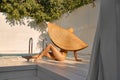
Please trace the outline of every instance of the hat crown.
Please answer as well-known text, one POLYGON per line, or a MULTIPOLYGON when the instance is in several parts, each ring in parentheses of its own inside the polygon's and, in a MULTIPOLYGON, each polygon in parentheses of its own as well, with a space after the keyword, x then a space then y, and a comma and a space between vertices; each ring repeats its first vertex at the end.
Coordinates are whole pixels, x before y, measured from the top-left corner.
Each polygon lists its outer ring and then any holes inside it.
POLYGON ((73 33, 74 31, 74 29, 70 27, 71 28, 66 29, 70 32, 73 33))

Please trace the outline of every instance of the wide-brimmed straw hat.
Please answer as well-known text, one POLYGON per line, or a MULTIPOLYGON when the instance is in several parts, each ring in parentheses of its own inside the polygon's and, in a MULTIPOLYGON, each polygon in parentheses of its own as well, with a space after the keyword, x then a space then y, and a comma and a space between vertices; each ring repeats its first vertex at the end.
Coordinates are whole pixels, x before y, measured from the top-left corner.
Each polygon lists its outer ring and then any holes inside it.
POLYGON ((58 25, 51 23, 47 23, 48 25, 48 33, 51 39, 55 45, 62 49, 67 50, 73 51, 74 50, 80 50, 86 48, 88 46, 84 41, 80 40, 77 36, 72 33, 73 31, 73 29, 72 28, 68 29, 68 30, 58 26, 58 25))

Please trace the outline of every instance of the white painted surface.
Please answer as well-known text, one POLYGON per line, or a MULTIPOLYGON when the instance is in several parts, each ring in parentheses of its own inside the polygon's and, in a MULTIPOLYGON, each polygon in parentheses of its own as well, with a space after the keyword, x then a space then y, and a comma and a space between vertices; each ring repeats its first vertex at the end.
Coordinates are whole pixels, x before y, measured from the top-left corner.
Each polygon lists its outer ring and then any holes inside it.
MULTIPOLYGON (((28 52, 28 42, 30 37, 33 37, 34 43, 34 52, 39 52, 40 50, 39 48, 38 50, 37 44, 40 33, 37 31, 28 27, 27 25, 21 25, 23 26, 18 25, 11 27, 7 22, 6 24, 5 16, 3 16, 0 12, 0 53, 12 53, 10 52, 15 53, 21 53, 28 52)), ((91 50, 94 36, 97 24, 98 18, 98 11, 97 7, 95 7, 93 8, 91 4, 86 6, 85 6, 77 9, 73 11, 73 12, 68 15, 67 14, 63 15, 64 16, 59 19, 60 20, 55 21, 55 23, 61 26, 66 28, 71 27, 73 27, 75 31, 75 33, 76 35, 87 43, 88 43, 89 47, 88 48, 83 50, 82 53, 91 53, 91 50)))
POLYGON ((73 12, 68 15, 66 14, 59 20, 56 21, 56 23, 63 27, 67 28, 69 27, 73 27, 73 28, 75 32, 74 32, 81 40, 85 41, 88 45, 89 46, 85 49, 79 52, 82 53, 87 53, 87 54, 91 53, 92 47, 93 42, 95 33, 98 20, 99 11, 99 7, 96 3, 96 7, 93 7, 92 4, 88 4, 90 5, 86 5, 73 11, 73 12))
POLYGON ((6 21, 4 14, 3 16, 1 12, 0 14, 0 53, 28 53, 29 38, 32 37, 33 39, 33 43, 34 47, 33 48, 34 52, 38 52, 40 51, 37 46, 37 43, 39 38, 40 32, 36 31, 37 30, 32 29, 26 25, 16 25, 11 27, 8 22, 7 24, 6 21))

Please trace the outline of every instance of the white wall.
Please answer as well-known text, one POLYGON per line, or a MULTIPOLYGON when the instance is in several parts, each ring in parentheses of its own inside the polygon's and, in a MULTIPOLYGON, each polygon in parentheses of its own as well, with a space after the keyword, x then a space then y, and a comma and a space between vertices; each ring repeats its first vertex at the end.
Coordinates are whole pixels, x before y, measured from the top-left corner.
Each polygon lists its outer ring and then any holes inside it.
POLYGON ((1 12, 0 14, 0 53, 28 53, 29 38, 32 37, 33 39, 33 43, 34 47, 33 48, 34 52, 39 52, 40 50, 38 49, 36 44, 37 44, 39 38, 40 32, 36 31, 37 30, 32 29, 26 25, 16 25, 11 27, 8 22, 7 24, 6 21, 5 17, 1 12))
MULTIPOLYGON (((95 32, 97 24, 98 18, 98 11, 97 6, 93 8, 91 4, 90 5, 84 6, 75 10, 71 13, 69 15, 67 14, 63 15, 59 20, 55 21, 55 23, 61 26, 66 28, 69 27, 73 27, 75 31, 75 33, 76 35, 87 43, 88 43, 89 47, 84 50, 82 50, 82 53, 91 53, 91 50, 93 42, 95 32)), ((30 28, 26 25, 24 26, 23 24, 22 26, 18 25, 11 27, 7 22, 6 24, 5 16, 3 16, 0 12, 0 53, 4 52, 5 53, 10 52, 8 53, 13 52, 21 53, 24 52, 28 52, 28 41, 30 37, 33 37, 34 43, 34 52, 38 52, 40 50, 37 47, 38 38, 40 34, 39 32, 35 30, 30 28)))
POLYGON ((91 53, 92 47, 93 42, 95 33, 98 20, 98 16, 99 8, 97 4, 96 3, 96 7, 93 7, 92 4, 88 4, 90 5, 84 6, 75 10, 71 13, 69 15, 65 14, 61 19, 56 21, 55 23, 59 24, 61 26, 66 28, 71 27, 73 27, 75 31, 75 33, 79 38, 87 43, 88 43, 89 46, 87 46, 89 47, 81 51, 81 53, 89 53, 87 54, 91 53))

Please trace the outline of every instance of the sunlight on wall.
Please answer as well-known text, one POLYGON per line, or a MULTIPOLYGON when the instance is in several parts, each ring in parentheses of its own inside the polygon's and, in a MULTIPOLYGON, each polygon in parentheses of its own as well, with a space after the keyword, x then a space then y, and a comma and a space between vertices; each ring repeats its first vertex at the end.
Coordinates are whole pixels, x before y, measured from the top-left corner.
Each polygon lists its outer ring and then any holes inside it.
MULTIPOLYGON (((56 22, 56 24, 61 26, 65 28, 72 27, 74 28, 75 32, 74 32, 79 38, 87 43, 88 43, 89 47, 84 50, 83 50, 79 53, 91 53, 92 46, 95 32, 97 24, 98 18, 98 11, 97 6, 93 8, 91 4, 84 6, 75 10, 71 13, 67 14, 65 14, 58 20, 54 21, 55 24, 56 22)), ((0 53, 3 52, 18 52, 16 53, 21 52, 19 53, 24 52, 28 52, 28 46, 29 38, 32 37, 34 42, 34 52, 38 52, 41 50, 37 47, 37 43, 39 39, 40 32, 36 31, 37 30, 32 29, 26 25, 18 25, 11 27, 7 22, 6 24, 5 15, 4 17, 1 13, 0 16, 0 53)))
POLYGON ((34 44, 33 50, 34 52, 38 52, 41 50, 37 47, 37 43, 39 38, 40 32, 36 31, 37 30, 32 29, 26 25, 16 25, 11 27, 8 22, 7 24, 6 21, 5 17, 1 12, 0 14, 0 53, 28 53, 29 38, 32 37, 33 39, 33 46, 34 44))

